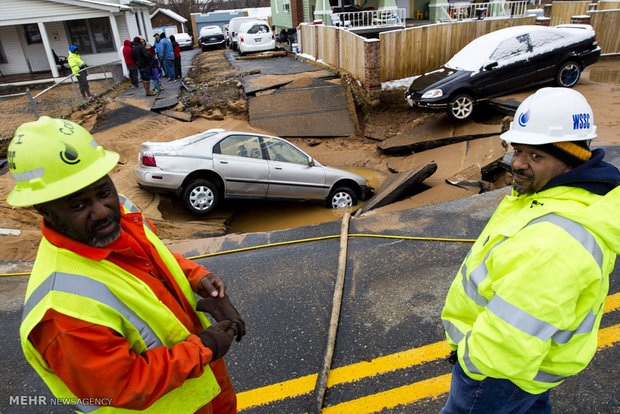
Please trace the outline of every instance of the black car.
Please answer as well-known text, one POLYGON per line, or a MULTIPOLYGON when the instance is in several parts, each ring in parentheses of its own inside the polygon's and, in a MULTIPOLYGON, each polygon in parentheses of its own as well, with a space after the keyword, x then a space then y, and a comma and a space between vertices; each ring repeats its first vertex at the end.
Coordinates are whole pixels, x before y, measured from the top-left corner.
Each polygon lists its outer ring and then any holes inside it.
POLYGON ((467 45, 440 68, 415 78, 404 95, 410 106, 434 109, 445 109, 453 119, 464 120, 471 116, 477 104, 485 100, 510 93, 514 91, 553 81, 559 86, 570 87, 574 86, 580 78, 582 70, 598 60, 601 50, 597 43, 593 28, 588 25, 567 24, 553 27, 537 26, 517 26, 500 30, 481 36, 467 45))
POLYGON ((226 43, 225 37, 222 29, 218 26, 206 26, 201 28, 199 36, 200 44, 203 52, 208 50, 210 48, 224 48, 226 43))

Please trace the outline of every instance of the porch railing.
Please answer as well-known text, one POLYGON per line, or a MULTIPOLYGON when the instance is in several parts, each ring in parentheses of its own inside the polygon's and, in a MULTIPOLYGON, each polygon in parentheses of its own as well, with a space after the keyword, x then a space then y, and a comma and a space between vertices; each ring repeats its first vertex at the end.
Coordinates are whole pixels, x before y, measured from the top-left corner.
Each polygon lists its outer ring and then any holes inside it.
POLYGON ((355 29, 355 28, 376 27, 391 27, 398 26, 405 27, 406 9, 402 8, 384 8, 386 9, 371 10, 355 12, 348 12, 332 13, 332 24, 336 26, 355 29))
POLYGON ((522 0, 520 1, 499 1, 482 3, 460 2, 437 4, 430 6, 436 8, 439 12, 439 21, 446 22, 450 22, 464 20, 471 20, 489 18, 526 17, 528 1, 522 0))

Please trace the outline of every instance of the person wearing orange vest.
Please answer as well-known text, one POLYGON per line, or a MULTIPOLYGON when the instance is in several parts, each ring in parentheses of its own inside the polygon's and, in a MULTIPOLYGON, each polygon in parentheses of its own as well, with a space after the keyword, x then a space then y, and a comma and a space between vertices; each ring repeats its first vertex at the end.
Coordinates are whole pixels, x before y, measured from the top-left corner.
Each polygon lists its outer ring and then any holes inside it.
POLYGON ((245 323, 227 295, 225 285, 221 278, 195 263, 169 251, 157 237, 154 228, 128 199, 118 194, 108 173, 116 166, 120 155, 103 149, 85 129, 69 121, 43 117, 18 127, 8 150, 8 164, 16 185, 7 198, 8 203, 17 207, 33 205, 42 218, 42 238, 27 289, 20 335, 25 356, 57 398, 71 402, 75 411, 104 413, 131 410, 184 413, 236 413, 236 396, 223 359, 235 338, 238 342, 245 334, 245 323), (207 311, 216 322, 214 326, 201 311, 207 311), (197 301, 194 293, 204 298, 197 301))

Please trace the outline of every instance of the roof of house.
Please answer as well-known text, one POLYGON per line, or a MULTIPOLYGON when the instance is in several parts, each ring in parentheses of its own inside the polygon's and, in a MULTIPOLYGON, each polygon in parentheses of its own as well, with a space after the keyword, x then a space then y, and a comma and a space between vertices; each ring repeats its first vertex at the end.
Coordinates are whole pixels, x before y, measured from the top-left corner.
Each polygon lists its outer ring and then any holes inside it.
POLYGON ((151 19, 158 13, 160 12, 177 21, 183 23, 187 22, 187 19, 186 19, 178 14, 169 9, 159 8, 149 16, 151 19))

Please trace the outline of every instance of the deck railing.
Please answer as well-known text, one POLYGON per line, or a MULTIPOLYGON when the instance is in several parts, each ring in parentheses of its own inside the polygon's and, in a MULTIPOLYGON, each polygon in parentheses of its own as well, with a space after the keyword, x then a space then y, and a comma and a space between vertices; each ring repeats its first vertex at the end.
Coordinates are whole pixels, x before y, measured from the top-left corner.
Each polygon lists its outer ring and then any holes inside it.
POLYGON ((405 27, 406 9, 402 8, 384 8, 386 9, 370 10, 355 12, 348 12, 332 13, 332 24, 335 26, 354 29, 358 28, 373 27, 381 28, 382 27, 393 27, 398 26, 405 27))
POLYGON ((482 3, 460 2, 437 4, 430 6, 437 8, 439 12, 439 21, 446 22, 450 22, 464 20, 470 20, 490 18, 523 17, 527 15, 527 1, 522 0, 520 1, 498 1, 482 3))

